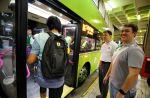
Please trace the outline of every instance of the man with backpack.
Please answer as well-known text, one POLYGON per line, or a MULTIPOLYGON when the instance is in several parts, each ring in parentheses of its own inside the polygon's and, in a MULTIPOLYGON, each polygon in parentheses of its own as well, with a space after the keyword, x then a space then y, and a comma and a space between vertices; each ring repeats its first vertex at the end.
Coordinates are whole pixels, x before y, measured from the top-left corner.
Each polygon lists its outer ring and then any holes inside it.
POLYGON ((27 61, 29 63, 27 64, 32 64, 36 61, 39 60, 39 64, 36 67, 35 78, 36 82, 40 85, 40 92, 41 98, 45 98, 46 96, 46 88, 49 88, 49 98, 61 98, 61 97, 63 90, 64 80, 64 76, 67 60, 67 45, 64 38, 62 37, 60 33, 61 31, 61 24, 60 20, 56 17, 54 16, 50 16, 47 20, 47 24, 49 31, 48 33, 43 32, 38 34, 35 38, 35 39, 32 45, 32 49, 27 61))

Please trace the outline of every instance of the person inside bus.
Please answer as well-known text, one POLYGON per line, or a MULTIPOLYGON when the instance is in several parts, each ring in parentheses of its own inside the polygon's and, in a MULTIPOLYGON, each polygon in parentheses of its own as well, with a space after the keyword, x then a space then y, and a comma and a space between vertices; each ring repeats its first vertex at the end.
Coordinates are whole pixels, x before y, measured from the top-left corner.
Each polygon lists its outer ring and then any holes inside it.
POLYGON ((74 37, 73 35, 71 41, 70 46, 70 50, 73 54, 74 48, 74 37))
MULTIPOLYGON (((106 75, 103 81, 106 84, 109 77, 110 85, 110 98, 131 98, 130 95, 131 95, 130 93, 135 86, 137 82, 138 76, 143 63, 144 57, 144 53, 142 49, 138 46, 135 40, 135 37, 137 33, 138 29, 137 25, 129 23, 124 25, 123 26, 121 32, 121 38, 122 44, 117 49, 114 53, 113 57, 112 58, 112 62, 106 75)), ((134 98, 133 96, 132 98, 134 98)))
POLYGON ((31 44, 32 44, 34 39, 32 34, 32 30, 30 26, 28 26, 27 33, 27 46, 31 46, 31 44))
POLYGON ((81 45, 80 48, 82 52, 86 52, 88 49, 88 38, 86 37, 82 37, 81 41, 81 45))
POLYGON ((32 30, 30 26, 28 26, 27 29, 27 42, 26 53, 26 57, 28 57, 30 53, 31 49, 31 43, 32 45, 34 38, 33 40, 32 34, 32 30))
POLYGON ((88 44, 87 48, 88 46, 88 50, 93 50, 92 40, 89 40, 88 43, 88 44))
POLYGON ((99 88, 101 93, 102 94, 95 97, 98 98, 106 98, 108 90, 108 82, 105 84, 103 84, 103 80, 109 68, 111 61, 112 56, 114 52, 118 45, 113 41, 112 40, 112 32, 108 30, 107 30, 103 32, 103 37, 104 43, 102 44, 101 51, 101 57, 99 67, 99 88))
POLYGON ((71 52, 72 53, 74 49, 73 50, 74 44, 74 37, 72 36, 66 36, 65 39, 68 45, 69 50, 69 54, 71 52))
MULTIPOLYGON (((38 67, 37 72, 37 76, 36 80, 37 82, 40 86, 40 94, 41 98, 46 98, 46 93, 47 89, 45 88, 49 88, 49 98, 61 98, 62 92, 63 92, 64 80, 64 76, 60 77, 56 79, 46 79, 48 80, 44 79, 44 78, 41 71, 40 67, 38 67)), ((30 65, 34 63, 34 61, 35 63, 38 57, 41 61, 42 55, 42 51, 43 53, 44 46, 46 42, 49 37, 49 34, 45 33, 46 32, 42 32, 40 33, 36 36, 32 45, 31 53, 30 54, 28 58, 27 63, 30 65)), ((54 16, 50 16, 47 20, 47 25, 50 33, 54 33, 55 35, 59 36, 62 35, 58 32, 61 32, 61 24, 60 20, 56 17, 54 16)))

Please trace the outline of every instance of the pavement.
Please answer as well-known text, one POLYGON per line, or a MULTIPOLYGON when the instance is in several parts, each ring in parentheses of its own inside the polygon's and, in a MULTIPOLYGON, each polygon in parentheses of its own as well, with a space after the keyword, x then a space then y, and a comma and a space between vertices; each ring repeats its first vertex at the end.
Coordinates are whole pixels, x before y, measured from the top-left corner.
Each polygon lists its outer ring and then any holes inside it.
MULTIPOLYGON (((84 84, 77 88, 72 91, 68 96, 62 98, 96 98, 96 96, 100 94, 99 88, 99 84, 98 82, 99 80, 97 72, 94 73, 88 77, 84 83, 84 84)), ((143 78, 139 76, 138 80, 137 89, 136 97, 134 98, 150 98, 150 87, 148 87, 147 83, 146 78, 143 78)), ((33 81, 34 80, 30 78, 30 80, 28 80, 27 89, 27 93, 28 97, 26 98, 40 98, 39 95, 39 88, 38 84, 33 81)), ((107 98, 110 98, 110 93, 108 90, 108 93, 107 98)))
MULTIPOLYGON (((89 90, 90 85, 93 83, 96 85, 94 86, 98 85, 98 82, 95 82, 93 81, 97 80, 98 75, 96 72, 89 76, 86 81, 85 81, 83 85, 82 85, 76 89, 73 90, 70 94, 65 97, 61 97, 64 98, 82 98, 84 97, 80 97, 84 95, 87 90, 88 88, 89 90)), ((40 88, 38 84, 36 83, 32 77, 29 77, 27 80, 27 98, 40 98, 40 94, 39 89, 40 88)), ((64 93, 66 91, 65 87, 64 89, 64 93)), ((91 97, 91 98, 95 98, 96 97, 91 97)), ((87 97, 85 96, 85 98, 89 98, 87 97)), ((98 87, 97 90, 98 92, 98 87)), ((98 94, 95 95, 96 96, 98 94)), ((88 92, 87 93, 88 95, 88 92)), ((94 96, 94 93, 93 95, 94 96)))

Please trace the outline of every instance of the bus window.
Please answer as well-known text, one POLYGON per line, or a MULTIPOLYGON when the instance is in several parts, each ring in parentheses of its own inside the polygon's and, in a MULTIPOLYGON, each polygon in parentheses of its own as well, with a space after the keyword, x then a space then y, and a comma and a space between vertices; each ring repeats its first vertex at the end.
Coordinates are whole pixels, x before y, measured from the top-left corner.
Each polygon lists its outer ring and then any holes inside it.
POLYGON ((15 19, 14 12, 14 7, 16 7, 12 5, 15 3, 10 3, 10 0, 2 0, 1 4, 0 5, 2 4, 2 6, 0 6, 0 38, 0 87, 1 91, 0 98, 17 98, 16 87, 15 77, 16 75, 16 66, 15 45, 15 40, 14 35, 15 37, 14 30, 15 19), (8 9, 9 8, 11 9, 8 9))
POLYGON ((95 39, 90 38, 85 36, 82 36, 81 39, 80 51, 83 52, 91 51, 95 49, 95 39))
POLYGON ((101 46, 101 44, 102 44, 100 40, 96 40, 96 50, 100 50, 101 46))
POLYGON ((73 54, 74 46, 74 39, 75 27, 65 27, 63 32, 67 43, 68 44, 68 48, 69 48, 71 54, 73 54))

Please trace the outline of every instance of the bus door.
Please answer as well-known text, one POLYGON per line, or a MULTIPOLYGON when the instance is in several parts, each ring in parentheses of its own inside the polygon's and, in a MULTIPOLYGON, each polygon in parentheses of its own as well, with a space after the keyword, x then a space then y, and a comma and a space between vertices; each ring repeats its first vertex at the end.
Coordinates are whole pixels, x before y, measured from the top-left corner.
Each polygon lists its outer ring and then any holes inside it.
POLYGON ((75 43, 74 45, 75 41, 75 36, 78 31, 78 29, 77 25, 73 24, 71 24, 63 26, 62 30, 63 34, 65 37, 65 39, 68 45, 69 59, 66 70, 65 80, 65 84, 69 86, 74 86, 76 82, 76 70, 75 61, 76 63, 75 56, 75 49, 74 51, 75 47, 75 43))

